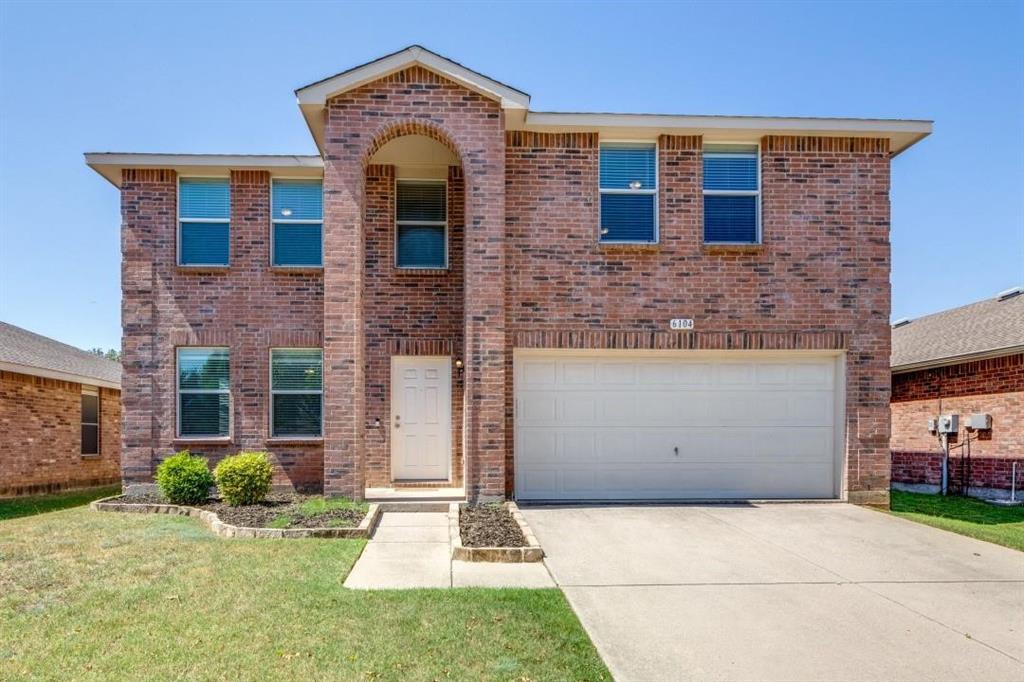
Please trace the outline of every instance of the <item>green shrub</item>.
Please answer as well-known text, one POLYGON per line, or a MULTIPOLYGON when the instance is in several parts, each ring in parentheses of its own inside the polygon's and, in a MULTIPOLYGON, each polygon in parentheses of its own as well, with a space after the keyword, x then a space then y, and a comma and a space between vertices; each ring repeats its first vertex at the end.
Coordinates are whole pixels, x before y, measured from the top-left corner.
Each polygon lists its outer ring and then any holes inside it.
POLYGON ((205 458, 191 455, 187 449, 167 458, 156 469, 156 482, 163 495, 171 502, 177 504, 198 504, 207 499, 210 487, 215 483, 205 458))
POLYGON ((270 490, 272 475, 272 468, 266 452, 242 452, 224 459, 215 467, 214 474, 221 497, 228 504, 232 506, 255 504, 263 500, 270 490))

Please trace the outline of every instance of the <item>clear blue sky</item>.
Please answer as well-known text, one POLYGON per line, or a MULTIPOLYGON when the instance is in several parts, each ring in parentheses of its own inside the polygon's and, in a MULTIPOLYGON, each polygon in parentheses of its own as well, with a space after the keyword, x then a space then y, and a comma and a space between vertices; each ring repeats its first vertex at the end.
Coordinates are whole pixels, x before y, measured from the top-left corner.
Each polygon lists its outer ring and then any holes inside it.
POLYGON ((251 153, 316 153, 292 94, 295 88, 416 42, 530 93, 536 110, 918 118, 935 119, 935 134, 895 159, 892 169, 893 317, 914 316, 991 296, 999 290, 1024 283, 1024 3, 748 3, 742 4, 536 3, 472 4, 226 3, 57 3, 0 1, 0 319, 79 346, 120 346, 118 191, 83 164, 84 151, 251 153))

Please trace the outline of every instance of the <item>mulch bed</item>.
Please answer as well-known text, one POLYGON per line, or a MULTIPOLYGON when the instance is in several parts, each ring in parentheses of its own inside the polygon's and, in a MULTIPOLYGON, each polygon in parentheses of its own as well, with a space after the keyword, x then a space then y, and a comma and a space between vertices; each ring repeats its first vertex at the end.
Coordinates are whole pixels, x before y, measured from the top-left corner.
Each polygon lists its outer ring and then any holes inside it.
POLYGON ((519 526, 505 507, 500 504, 484 504, 482 505, 465 505, 461 507, 459 518, 460 531, 463 545, 467 547, 526 547, 526 541, 519 526))
MULTIPOLYGON (((218 499, 211 498, 200 504, 187 506, 214 512, 222 522, 235 526, 250 528, 313 528, 336 527, 356 527, 365 516, 364 512, 354 509, 332 509, 313 515, 305 515, 299 510, 302 504, 319 496, 288 494, 271 494, 260 504, 232 507, 218 499), (285 516, 290 520, 286 526, 280 520, 285 516)), ((148 504, 168 504, 168 501, 158 494, 149 493, 140 495, 122 496, 109 501, 113 502, 148 504)))

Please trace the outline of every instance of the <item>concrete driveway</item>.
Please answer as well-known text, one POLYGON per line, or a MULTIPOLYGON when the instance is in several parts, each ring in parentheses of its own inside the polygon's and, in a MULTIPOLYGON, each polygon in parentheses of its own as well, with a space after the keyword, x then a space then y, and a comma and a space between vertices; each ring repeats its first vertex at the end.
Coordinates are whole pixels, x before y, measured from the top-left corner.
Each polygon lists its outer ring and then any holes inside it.
POLYGON ((839 504, 775 504, 722 506, 523 507, 524 514, 547 553, 547 563, 617 680, 909 680, 1024 681, 1024 554, 851 505, 839 504))

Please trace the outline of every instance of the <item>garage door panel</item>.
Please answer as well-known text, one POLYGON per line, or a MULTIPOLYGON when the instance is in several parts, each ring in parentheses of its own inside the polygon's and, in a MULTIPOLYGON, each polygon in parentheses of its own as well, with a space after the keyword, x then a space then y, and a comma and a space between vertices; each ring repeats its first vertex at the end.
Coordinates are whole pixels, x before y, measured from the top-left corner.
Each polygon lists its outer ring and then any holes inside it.
POLYGON ((825 498, 834 496, 837 388, 834 357, 761 355, 754 353, 711 359, 681 352, 678 356, 611 353, 607 356, 553 351, 542 356, 516 357, 514 371, 516 406, 516 483, 518 496, 524 499, 660 499, 825 498))

